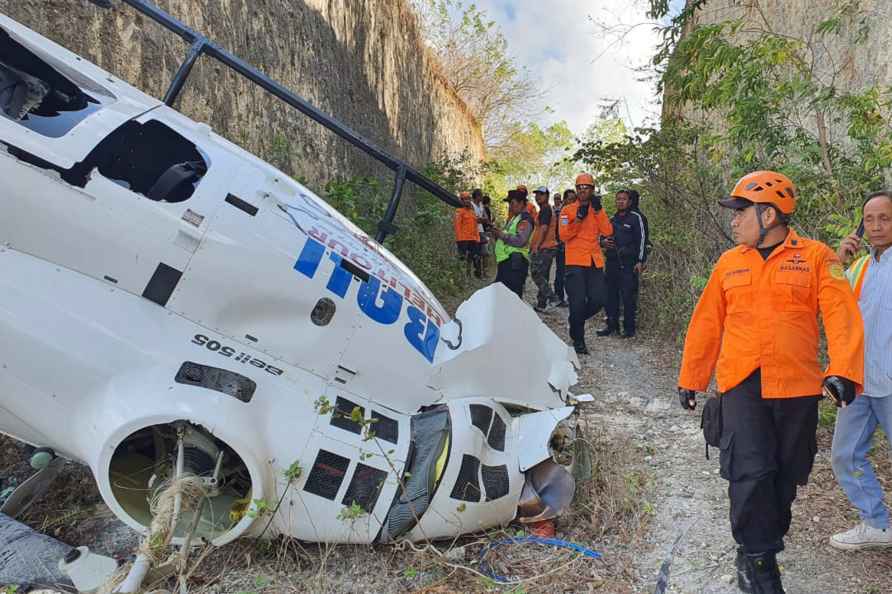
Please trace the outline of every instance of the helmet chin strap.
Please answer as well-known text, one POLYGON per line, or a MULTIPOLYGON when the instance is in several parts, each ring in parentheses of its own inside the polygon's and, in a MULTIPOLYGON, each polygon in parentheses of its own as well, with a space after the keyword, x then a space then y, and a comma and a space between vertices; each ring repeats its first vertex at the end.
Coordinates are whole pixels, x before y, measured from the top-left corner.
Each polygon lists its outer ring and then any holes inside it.
POLYGON ((766 228, 763 223, 762 219, 762 215, 768 207, 768 205, 762 204, 756 204, 756 211, 759 228, 759 238, 755 247, 758 248, 763 244, 768 232, 776 226, 776 224, 771 227, 766 228))

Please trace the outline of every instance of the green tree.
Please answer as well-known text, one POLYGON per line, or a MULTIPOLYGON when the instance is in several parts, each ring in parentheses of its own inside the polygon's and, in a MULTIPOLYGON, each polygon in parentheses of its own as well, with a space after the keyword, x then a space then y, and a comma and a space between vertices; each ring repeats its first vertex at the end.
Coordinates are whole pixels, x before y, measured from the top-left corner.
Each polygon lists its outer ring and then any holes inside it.
POLYGON ((507 41, 495 22, 488 17, 487 13, 473 4, 466 4, 465 0, 412 0, 419 16, 425 38, 436 56, 442 72, 462 99, 466 102, 482 126, 487 147, 492 150, 507 146, 511 141, 515 123, 530 120, 544 111, 543 93, 536 91, 529 72, 518 65, 507 49, 507 41))
MULTIPOLYGON (((631 185, 641 191, 655 246, 642 298, 652 302, 642 310, 667 332, 678 333, 703 286, 708 271, 718 254, 732 245, 728 233, 729 214, 715 204, 740 175, 760 168, 777 169, 789 175, 799 187, 799 206, 793 223, 808 235, 832 244, 855 227, 858 208, 865 194, 883 186, 892 172, 892 92, 884 86, 851 85, 843 74, 858 47, 869 37, 870 15, 858 0, 837 0, 828 12, 796 34, 778 29, 756 4, 738 9, 740 17, 703 25, 695 12, 702 2, 687 2, 688 9, 668 22, 664 46, 654 59, 660 68, 664 97, 664 114, 660 129, 636 129, 622 141, 585 141, 575 156, 600 171, 605 182, 631 185)), ((651 4, 662 11, 650 16, 666 16, 667 3, 656 0, 651 4)))
POLYGON ((510 126, 505 144, 493 150, 487 168, 486 185, 488 190, 498 196, 504 196, 506 192, 520 184, 525 184, 532 190, 534 186, 544 185, 556 191, 560 186, 571 183, 575 165, 568 159, 575 151, 576 143, 573 133, 565 122, 561 121, 544 128, 536 123, 516 123, 510 126))

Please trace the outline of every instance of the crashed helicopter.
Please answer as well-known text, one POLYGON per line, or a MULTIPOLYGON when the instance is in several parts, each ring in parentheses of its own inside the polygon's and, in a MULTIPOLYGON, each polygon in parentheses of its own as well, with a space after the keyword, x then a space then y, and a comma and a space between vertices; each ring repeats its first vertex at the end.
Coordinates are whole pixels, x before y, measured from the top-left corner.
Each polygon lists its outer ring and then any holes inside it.
POLYGON ((149 499, 162 481, 183 472, 200 476, 207 493, 197 532, 215 545, 260 533, 266 522, 256 522, 259 501, 282 501, 269 530, 311 541, 366 543, 450 537, 519 519, 526 522, 555 517, 571 502, 575 485, 569 470, 575 406, 576 355, 517 298, 497 284, 478 291, 451 317, 423 283, 383 246, 406 180, 457 207, 455 197, 398 159, 388 155, 248 65, 144 0, 121 0, 192 45, 163 100, 154 99, 4 15, 0 15, 0 365, 0 431, 37 448, 40 453, 89 465, 105 503, 125 523, 144 534, 151 521, 149 499), (373 240, 306 187, 172 108, 195 62, 202 56, 217 60, 396 171, 396 190, 378 236, 373 240), (345 521, 344 509, 358 511, 345 521))

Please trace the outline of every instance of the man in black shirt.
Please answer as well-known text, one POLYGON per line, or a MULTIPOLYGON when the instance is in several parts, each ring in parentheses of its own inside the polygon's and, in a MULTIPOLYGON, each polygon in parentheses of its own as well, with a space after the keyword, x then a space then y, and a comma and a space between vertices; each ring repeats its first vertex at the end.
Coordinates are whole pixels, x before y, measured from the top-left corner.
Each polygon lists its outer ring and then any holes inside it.
POLYGON ((647 240, 646 227, 641 215, 631 208, 631 197, 629 191, 623 190, 616 194, 616 213, 611 220, 614 230, 614 235, 603 240, 606 248, 607 312, 608 320, 605 328, 597 332, 598 336, 607 336, 619 332, 620 303, 622 304, 624 337, 630 338, 635 336, 639 285, 639 276, 646 262, 647 252, 647 240))

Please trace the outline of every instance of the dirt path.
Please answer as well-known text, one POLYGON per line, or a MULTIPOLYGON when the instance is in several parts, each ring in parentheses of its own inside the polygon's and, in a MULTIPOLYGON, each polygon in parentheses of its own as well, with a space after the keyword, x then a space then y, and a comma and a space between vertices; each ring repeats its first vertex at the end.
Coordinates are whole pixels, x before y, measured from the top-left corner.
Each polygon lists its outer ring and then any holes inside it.
MULTIPOLYGON (((728 522, 727 483, 718 476, 718 450, 711 449, 710 461, 705 459, 704 444, 699 425, 699 413, 687 413, 679 407, 675 393, 675 370, 665 363, 676 358, 665 346, 639 339, 596 338, 592 326, 587 343, 593 355, 586 357, 579 387, 594 394, 597 402, 587 412, 603 423, 604 429, 619 438, 627 436, 644 456, 652 481, 649 496, 654 516, 643 548, 635 557, 635 591, 653 593, 661 564, 675 547, 667 593, 736 594, 735 549, 728 522)), ((788 594, 838 594, 891 592, 892 586, 888 571, 874 571, 888 567, 892 553, 869 553, 853 562, 852 556, 836 552, 826 544, 830 533, 854 524, 855 517, 829 471, 829 435, 833 427, 822 427, 819 438, 821 445, 810 485, 801 490, 794 508, 794 523, 785 551, 780 557, 788 594)), ((542 318, 565 339, 564 310, 546 313, 542 318)))

